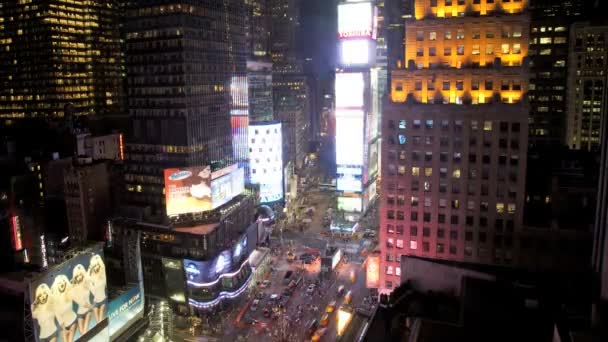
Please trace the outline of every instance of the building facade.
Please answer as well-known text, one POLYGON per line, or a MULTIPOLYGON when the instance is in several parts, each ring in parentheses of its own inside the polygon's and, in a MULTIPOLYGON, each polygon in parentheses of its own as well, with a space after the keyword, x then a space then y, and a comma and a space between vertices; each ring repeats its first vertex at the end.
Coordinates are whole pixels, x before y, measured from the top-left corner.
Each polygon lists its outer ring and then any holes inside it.
POLYGON ((570 24, 583 16, 584 10, 583 1, 541 1, 531 2, 530 45, 528 54, 530 58, 530 73, 529 100, 530 104, 529 137, 530 147, 542 147, 566 145, 567 98, 568 62, 568 54, 570 34, 570 24))
POLYGON ((193 4, 168 4, 142 0, 133 2, 127 9, 125 29, 126 33, 128 88, 128 108, 132 124, 126 147, 126 165, 127 201, 133 204, 149 206, 155 214, 162 216, 164 212, 163 169, 170 167, 209 165, 215 170, 231 164, 234 158, 233 151, 231 117, 231 89, 233 80, 246 79, 246 62, 249 52, 246 34, 246 9, 243 2, 234 0, 222 0, 222 6, 208 2, 193 4))
POLYGON ((567 125, 567 145, 574 149, 598 150, 601 142, 601 122, 605 119, 608 102, 606 88, 607 84, 608 32, 608 26, 581 22, 571 25, 569 48, 568 92, 567 125))
POLYGON ((8 119, 37 117, 54 118, 73 115, 95 115, 122 114, 124 97, 123 90, 124 68, 121 47, 120 25, 121 3, 117 1, 74 1, 47 0, 43 1, 16 1, 4 3, 0 10, 0 59, 4 62, 0 68, 0 117, 8 119))
POLYGON ((380 219, 380 292, 389 292, 400 283, 401 270, 399 263, 402 254, 473 263, 513 266, 517 259, 517 235, 522 223, 523 213, 529 107, 526 98, 528 83, 527 57, 529 34, 529 16, 524 12, 528 2, 475 1, 471 0, 445 3, 436 1, 415 0, 413 18, 405 20, 405 68, 391 72, 390 101, 385 105, 382 120, 382 151, 380 219))

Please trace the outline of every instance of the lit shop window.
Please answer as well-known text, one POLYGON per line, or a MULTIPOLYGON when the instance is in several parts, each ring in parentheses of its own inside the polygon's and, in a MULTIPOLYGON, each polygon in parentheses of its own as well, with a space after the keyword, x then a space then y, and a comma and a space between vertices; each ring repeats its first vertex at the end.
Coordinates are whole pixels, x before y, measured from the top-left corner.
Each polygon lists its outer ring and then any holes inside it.
POLYGON ((393 266, 387 266, 386 269, 386 274, 388 275, 392 275, 393 273, 393 266))
POLYGON ((399 267, 395 267, 395 274, 396 276, 400 276, 401 274, 401 268, 399 267))

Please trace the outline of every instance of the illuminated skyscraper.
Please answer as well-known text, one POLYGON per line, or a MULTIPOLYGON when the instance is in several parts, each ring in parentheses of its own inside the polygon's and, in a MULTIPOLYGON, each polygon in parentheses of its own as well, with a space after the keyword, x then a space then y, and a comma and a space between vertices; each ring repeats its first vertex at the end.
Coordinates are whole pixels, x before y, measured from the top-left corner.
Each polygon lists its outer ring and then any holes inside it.
POLYGON ((528 86, 527 58, 529 35, 529 17, 525 11, 528 1, 452 0, 415 0, 413 17, 405 20, 405 68, 392 71, 389 102, 384 105, 382 121, 382 174, 380 212, 380 292, 391 292, 401 281, 400 255, 409 255, 471 263, 511 266, 518 265, 519 232, 522 228, 529 107, 526 98, 528 86))
POLYGON ((127 136, 127 165, 126 170, 127 196, 130 203, 150 206, 161 215, 164 210, 163 168, 174 167, 211 165, 213 171, 234 162, 231 120, 231 111, 242 109, 239 99, 233 99, 231 91, 246 87, 246 62, 249 52, 246 34, 246 9, 243 1, 231 0, 196 2, 163 2, 148 0, 138 0, 127 8, 125 29, 126 33, 128 88, 129 99, 128 108, 132 123, 132 131, 127 136))
POLYGON ((124 73, 121 54, 119 25, 120 13, 120 1, 80 0, 69 1, 56 0, 12 1, 0 3, 0 103, 0 118, 61 117, 65 115, 93 115, 120 114, 123 110, 123 85, 124 73))

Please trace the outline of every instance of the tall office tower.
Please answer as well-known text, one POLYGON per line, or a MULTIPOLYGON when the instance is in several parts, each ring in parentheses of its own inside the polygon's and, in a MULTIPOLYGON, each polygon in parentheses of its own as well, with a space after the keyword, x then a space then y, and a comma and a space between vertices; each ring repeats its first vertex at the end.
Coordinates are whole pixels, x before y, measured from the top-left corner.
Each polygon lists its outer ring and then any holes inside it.
POLYGON ((531 2, 530 45, 529 49, 530 63, 530 82, 528 96, 530 104, 529 133, 529 141, 530 147, 554 147, 560 145, 565 145, 567 107, 566 103, 567 93, 569 33, 570 26, 575 20, 579 20, 584 12, 583 1, 536 0, 531 2))
POLYGON ((265 60, 270 57, 270 46, 271 24, 269 4, 270 0, 245 0, 248 13, 247 28, 251 57, 255 59, 263 59, 265 60))
POLYGON ((586 22, 572 24, 570 32, 568 82, 567 87, 568 91, 567 96, 568 109, 567 114, 567 143, 570 148, 592 150, 599 148, 601 140, 601 122, 605 120, 608 103, 607 85, 608 33, 608 26, 602 25, 596 25, 586 22))
POLYGON ((528 83, 527 58, 529 34, 529 17, 525 10, 528 1, 508 1, 462 0, 454 1, 416 0, 413 18, 405 20, 405 48, 406 68, 392 71, 390 101, 383 107, 382 173, 380 215, 380 246, 379 291, 388 293, 401 282, 400 256, 405 255, 481 264, 514 266, 518 259, 518 231, 522 224, 527 147, 528 107, 526 96, 528 83))
POLYGON ((335 135, 337 208, 339 213, 333 218, 330 229, 334 232, 351 234, 356 230, 361 214, 365 212, 376 196, 376 184, 378 164, 378 118, 380 111, 379 97, 382 87, 379 76, 382 71, 386 72, 386 67, 382 68, 377 65, 378 56, 377 41, 377 8, 374 2, 364 1, 360 2, 343 2, 338 5, 339 64, 341 68, 336 72, 335 85, 335 107, 336 129, 335 135))
POLYGON ((300 13, 299 8, 300 4, 299 0, 269 0, 271 19, 271 53, 274 71, 278 73, 302 73, 303 69, 301 64, 296 57, 296 35, 300 24, 299 19, 300 13))
POLYGON ((600 175, 597 190, 597 206, 595 220, 593 239, 592 264, 594 275, 599 286, 599 295, 602 301, 608 301, 608 120, 603 120, 601 128, 601 146, 600 175))
POLYGON ((190 3, 137 0, 127 7, 125 28, 127 49, 128 107, 133 129, 127 137, 125 178, 127 185, 127 200, 133 204, 150 206, 155 214, 165 214, 163 170, 169 167, 199 166, 210 165, 213 171, 231 164, 234 158, 233 154, 231 124, 231 112, 235 105, 231 98, 231 90, 246 80, 246 60, 249 52, 245 32, 245 6, 242 1, 234 0, 190 3))
POLYGON ((269 121, 274 119, 273 108, 273 92, 272 63, 259 61, 247 61, 247 72, 249 107, 249 117, 251 122, 269 121))
POLYGON ((99 115, 123 113, 123 67, 121 53, 119 25, 120 15, 120 1, 82 0, 67 1, 57 0, 42 0, 38 1, 5 1, 0 8, 0 61, 0 118, 62 117, 68 115, 99 115))
POLYGON ((299 27, 299 10, 300 2, 296 0, 269 0, 271 17, 271 53, 273 65, 273 91, 274 113, 275 119, 282 122, 284 131, 283 138, 285 142, 285 163, 291 162, 292 168, 302 168, 308 147, 310 126, 309 113, 310 108, 309 99, 309 92, 306 77, 303 73, 303 65, 296 55, 296 34, 299 27))

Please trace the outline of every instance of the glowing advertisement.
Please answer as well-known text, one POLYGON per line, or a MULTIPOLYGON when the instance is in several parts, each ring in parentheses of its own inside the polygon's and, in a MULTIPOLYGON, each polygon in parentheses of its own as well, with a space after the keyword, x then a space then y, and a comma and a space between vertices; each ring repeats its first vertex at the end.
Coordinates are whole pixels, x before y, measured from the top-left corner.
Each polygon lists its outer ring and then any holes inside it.
POLYGON ((166 208, 167 215, 174 215, 205 211, 213 209, 212 194, 211 169, 210 166, 203 166, 199 167, 177 168, 164 169, 165 192, 166 208))
POLYGON ((251 184, 260 184, 260 203, 266 203, 276 202, 283 199, 283 187, 282 134, 282 127, 281 123, 267 124, 253 124, 249 126, 249 154, 250 176, 251 184))
POLYGON ((218 178, 212 177, 211 185, 212 207, 214 209, 226 203, 243 192, 245 180, 243 168, 235 168, 236 164, 228 168, 234 169, 231 172, 218 178))
POLYGON ((343 175, 338 175, 337 183, 337 187, 336 187, 338 191, 349 192, 362 192, 362 181, 361 177, 359 177, 349 174, 345 174, 343 175))
POLYGON ((248 153, 247 150, 247 137, 249 121, 249 116, 233 116, 230 118, 231 122, 231 129, 232 139, 233 153, 235 160, 242 161, 247 160, 248 153))
POLYGON ((248 111, 249 102, 248 101, 248 81, 246 76, 232 76, 230 85, 231 103, 231 107, 230 114, 233 116, 248 116, 249 112, 248 111))
POLYGON ((107 288, 106 273, 102 248, 90 249, 75 256, 71 259, 50 269, 30 284, 30 301, 35 330, 36 341, 43 342, 49 341, 64 342, 76 341, 83 337, 96 326, 107 319, 107 288))
POLYGON ((343 38, 364 37, 373 38, 374 32, 373 7, 371 2, 359 2, 357 3, 344 3, 338 5, 338 34, 339 38, 343 38))
POLYGON ((340 261, 342 257, 342 251, 341 249, 337 249, 336 253, 332 256, 332 270, 336 268, 336 267, 340 261))
POLYGON ((362 208, 362 199, 359 197, 338 197, 337 200, 337 206, 338 210, 340 210, 350 212, 361 212, 362 208))
POLYGON ((19 216, 16 215, 11 217, 12 241, 13 248, 16 252, 17 251, 21 250, 23 247, 22 241, 21 224, 19 216))
POLYGON ((350 117, 336 116, 336 163, 339 165, 363 165, 364 149, 364 122, 362 118, 350 117))
POLYGON ((365 87, 364 80, 364 73, 336 73, 335 86, 335 94, 336 108, 362 108, 364 105, 364 91, 365 87))
POLYGON ((130 326, 132 322, 143 317, 144 303, 143 289, 139 285, 135 285, 119 296, 109 302, 108 307, 109 328, 109 332, 112 339, 120 335, 126 329, 130 326))
POLYGON ((366 288, 378 288, 379 284, 379 271, 380 267, 379 265, 380 261, 379 256, 375 255, 371 256, 368 256, 366 266, 366 288))
POLYGON ((184 271, 189 284, 207 285, 211 285, 223 275, 231 271, 232 263, 232 255, 231 250, 225 250, 218 254, 218 255, 215 259, 207 261, 200 261, 184 259, 184 271))
POLYGON ((351 40, 344 40, 340 41, 340 49, 341 61, 342 65, 364 65, 370 63, 370 56, 372 52, 371 41, 364 39, 355 39, 351 40))

